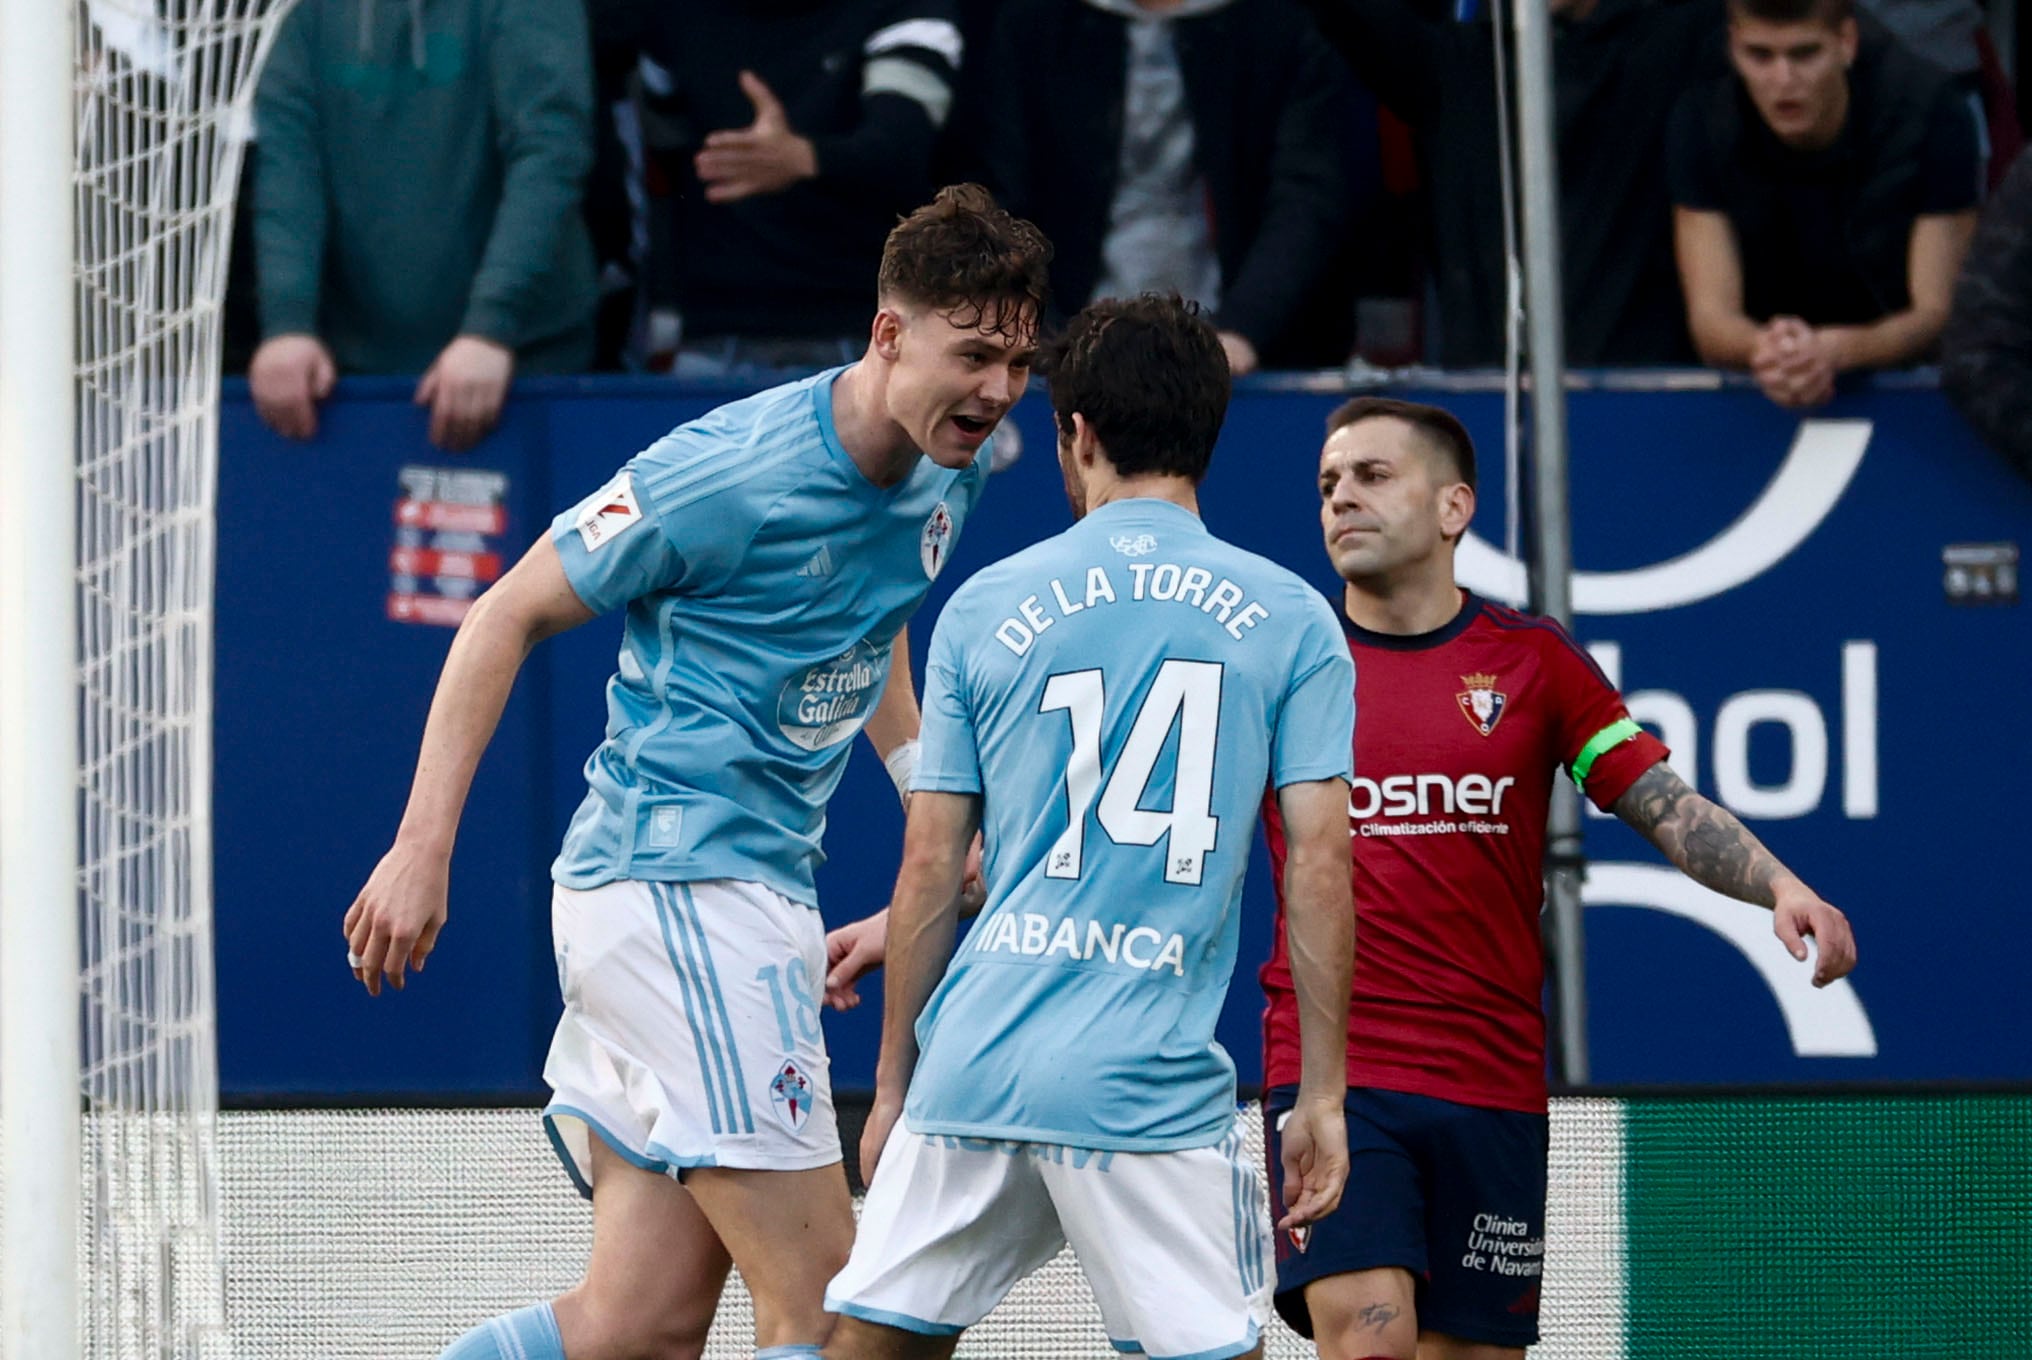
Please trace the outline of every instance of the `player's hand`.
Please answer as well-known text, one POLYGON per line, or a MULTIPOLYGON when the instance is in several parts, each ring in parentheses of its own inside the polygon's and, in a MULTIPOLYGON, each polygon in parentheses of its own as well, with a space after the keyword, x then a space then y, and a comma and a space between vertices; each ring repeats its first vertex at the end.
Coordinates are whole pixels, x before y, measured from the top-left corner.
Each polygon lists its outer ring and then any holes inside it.
POLYGON ((966 857, 961 888, 956 902, 959 918, 966 919, 978 915, 985 905, 987 890, 984 877, 984 840, 981 833, 976 833, 966 857))
POLYGON ((782 105, 769 86, 750 70, 739 73, 739 85, 755 109, 755 120, 746 128, 710 132, 693 162, 709 203, 724 204, 752 196, 779 192, 817 174, 815 149, 810 141, 795 132, 782 105))
POLYGON ((383 975, 396 990, 403 989, 405 968, 421 971, 446 920, 449 862, 446 856, 417 851, 399 844, 380 860, 344 918, 343 930, 347 940, 349 966, 370 995, 379 996, 383 975))
POLYGON ((1282 1127, 1283 1202, 1288 1210, 1276 1225, 1281 1232, 1316 1222, 1332 1212, 1339 1204, 1349 1173, 1346 1119, 1343 1101, 1301 1098, 1282 1127))
POLYGON ((316 336, 308 334, 284 334, 265 340, 254 354, 249 371, 250 390, 260 418, 270 429, 287 438, 304 441, 315 437, 318 427, 317 404, 331 393, 336 379, 336 366, 328 350, 316 336))
POLYGON ((1804 963, 1809 955, 1804 936, 1812 936, 1818 948, 1811 983, 1819 988, 1852 972, 1857 960, 1857 949, 1850 924, 1845 914, 1799 883, 1779 892, 1774 911, 1774 931, 1794 958, 1804 963))
POLYGON ((900 1121, 904 1103, 902 1094, 887 1092, 879 1087, 862 1134, 860 1149, 860 1161, 863 1185, 872 1184, 880 1158, 892 1132, 900 1121))
POLYGON ((453 338, 422 377, 414 395, 415 404, 431 408, 429 438, 434 445, 461 453, 479 442, 496 424, 514 374, 514 353, 506 346, 476 335, 463 335, 453 338))
POLYGON ((824 1004, 837 1012, 845 1012, 859 1005, 861 1000, 856 987, 858 980, 883 965, 886 955, 887 908, 868 917, 841 927, 826 936, 827 968, 824 986, 824 1004))

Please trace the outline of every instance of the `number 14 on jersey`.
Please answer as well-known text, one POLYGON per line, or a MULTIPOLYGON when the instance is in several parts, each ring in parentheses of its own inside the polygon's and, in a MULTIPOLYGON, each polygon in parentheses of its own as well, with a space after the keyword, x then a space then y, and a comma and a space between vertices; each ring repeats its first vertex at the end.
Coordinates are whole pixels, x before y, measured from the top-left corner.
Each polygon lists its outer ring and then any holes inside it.
POLYGON ((1083 871, 1088 813, 1095 810, 1100 827, 1118 845, 1148 847, 1166 839, 1163 879, 1169 883, 1198 887, 1202 882, 1205 857, 1215 846, 1219 822, 1212 812, 1214 756, 1219 726, 1223 668, 1218 662, 1165 660, 1147 690, 1112 769, 1102 776, 1102 736, 1107 697, 1101 669, 1053 674, 1044 688, 1038 712, 1066 712, 1074 742, 1065 774, 1069 821, 1047 856, 1046 877, 1077 880, 1083 871), (1172 807, 1164 811, 1140 805, 1174 726, 1178 731, 1172 807))

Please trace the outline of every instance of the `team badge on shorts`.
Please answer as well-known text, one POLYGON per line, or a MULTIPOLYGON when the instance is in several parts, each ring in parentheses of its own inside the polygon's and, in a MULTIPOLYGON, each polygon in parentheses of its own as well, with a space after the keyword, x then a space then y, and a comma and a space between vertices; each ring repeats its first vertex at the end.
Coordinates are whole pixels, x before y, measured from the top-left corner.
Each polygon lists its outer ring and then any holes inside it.
POLYGON ((1311 1225, 1302 1225, 1288 1230, 1288 1235, 1296 1251, 1302 1254, 1308 1250, 1311 1232, 1311 1225))
POLYGON ((1492 674, 1481 673, 1462 676, 1465 691, 1455 696, 1464 715, 1483 737, 1490 736, 1507 706, 1507 695, 1495 689, 1499 677, 1492 674))
POLYGON ((935 578, 944 564, 953 530, 953 522, 947 505, 942 500, 936 506, 922 528, 920 539, 920 548, 922 564, 928 578, 935 578))
POLYGON ((815 1100, 811 1081, 794 1061, 786 1059, 770 1083, 770 1095, 777 1114, 791 1131, 797 1132, 807 1120, 815 1100))

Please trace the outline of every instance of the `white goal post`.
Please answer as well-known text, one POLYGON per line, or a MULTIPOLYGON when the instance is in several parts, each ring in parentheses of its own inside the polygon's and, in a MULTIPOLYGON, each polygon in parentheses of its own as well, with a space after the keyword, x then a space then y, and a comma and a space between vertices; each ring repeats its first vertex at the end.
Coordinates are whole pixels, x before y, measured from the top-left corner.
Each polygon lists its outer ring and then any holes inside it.
POLYGON ((255 78, 289 0, 0 0, 0 1043, 0 1214, 0 1348, 9 1360, 224 1356, 230 1352, 218 1192, 216 1012, 212 975, 210 802, 212 605, 221 316, 234 206, 255 78))

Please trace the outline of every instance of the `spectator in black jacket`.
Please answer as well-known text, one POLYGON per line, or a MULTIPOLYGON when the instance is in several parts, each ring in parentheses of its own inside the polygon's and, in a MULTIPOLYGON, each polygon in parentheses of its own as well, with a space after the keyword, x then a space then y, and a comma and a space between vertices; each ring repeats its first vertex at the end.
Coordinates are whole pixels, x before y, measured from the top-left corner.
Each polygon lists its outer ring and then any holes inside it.
POLYGON ((1349 135, 1353 89, 1305 14, 1288 0, 1006 0, 991 51, 975 66, 992 85, 985 121, 988 178, 1011 210, 1036 222, 1054 242, 1053 299, 1068 314, 1096 298, 1172 289, 1210 309, 1236 374, 1258 367, 1336 365, 1347 358, 1353 301, 1337 284, 1354 206, 1349 135))
MULTIPOLYGON (((1580 366, 1688 363, 1693 357, 1673 266, 1668 193, 1659 150, 1672 104, 1686 82, 1722 68, 1719 0, 1551 0, 1567 359, 1580 366)), ((1446 367, 1488 366, 1504 360, 1507 275, 1503 252, 1494 32, 1487 21, 1467 24, 1427 17, 1409 0, 1309 0, 1325 34, 1364 83, 1415 133, 1430 200, 1430 261, 1438 303, 1436 360, 1446 367)))
POLYGON ((681 318, 680 376, 707 376, 748 364, 806 368, 850 361, 864 348, 873 279, 889 229, 929 194, 930 157, 951 104, 963 44, 950 0, 674 0, 659 8, 647 35, 641 73, 648 135, 666 195, 657 223, 649 285, 653 307, 681 318))
POLYGON ((1838 373, 1914 363, 1931 350, 1946 320, 1954 278, 1974 226, 1981 171, 1974 121, 1946 75, 1884 36, 1861 38, 1849 0, 1729 0, 1729 49, 1735 74, 1687 93, 1674 113, 1668 145, 1675 204, 1675 243, 1693 334, 1702 358, 1712 365, 1748 369, 1773 402, 1796 409, 1828 401, 1838 373))
POLYGON ((1949 319, 1941 338, 1942 383, 1948 395, 1985 440, 2025 476, 2032 480, 2032 147, 2020 153, 1983 213, 1954 295, 1949 319))

